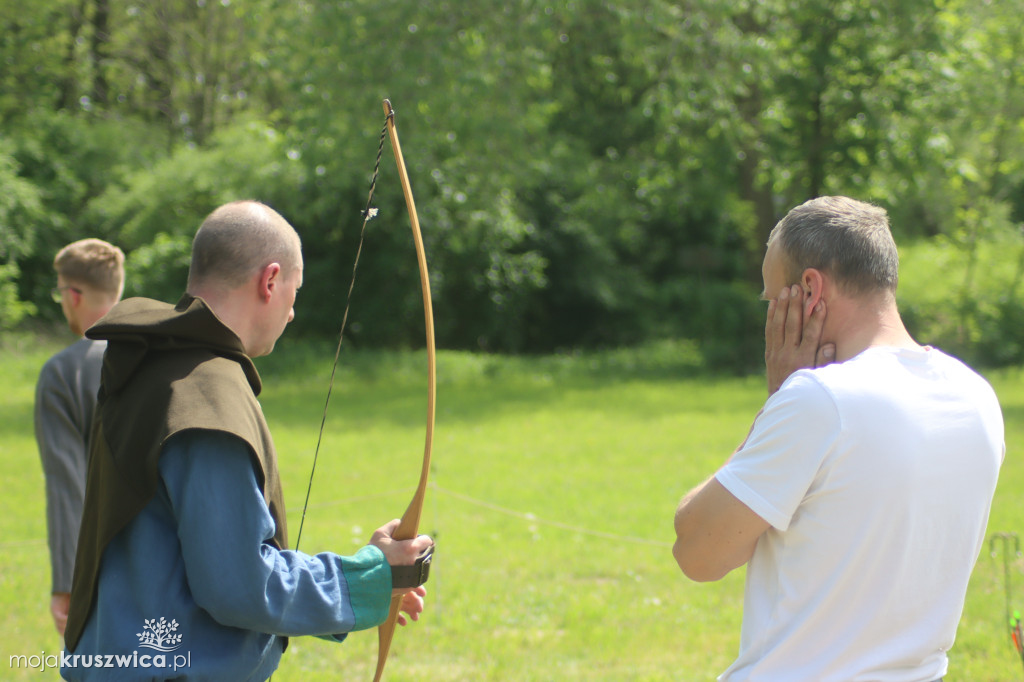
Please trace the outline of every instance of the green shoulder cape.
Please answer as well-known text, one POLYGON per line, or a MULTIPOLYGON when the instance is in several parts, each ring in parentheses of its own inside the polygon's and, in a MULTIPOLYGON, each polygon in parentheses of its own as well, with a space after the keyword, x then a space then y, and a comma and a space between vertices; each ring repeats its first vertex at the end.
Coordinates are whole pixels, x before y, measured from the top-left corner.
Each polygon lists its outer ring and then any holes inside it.
POLYGON ((166 439, 182 431, 194 429, 228 432, 248 443, 259 483, 277 528, 273 542, 280 550, 287 547, 285 510, 272 439, 257 398, 261 389, 260 377, 236 334, 223 324, 202 300, 187 295, 175 306, 143 298, 131 298, 120 303, 86 333, 89 338, 108 340, 90 449, 85 501, 75 567, 70 610, 64 639, 70 651, 75 649, 95 602, 102 555, 109 542, 147 505, 157 491, 159 457, 166 439))

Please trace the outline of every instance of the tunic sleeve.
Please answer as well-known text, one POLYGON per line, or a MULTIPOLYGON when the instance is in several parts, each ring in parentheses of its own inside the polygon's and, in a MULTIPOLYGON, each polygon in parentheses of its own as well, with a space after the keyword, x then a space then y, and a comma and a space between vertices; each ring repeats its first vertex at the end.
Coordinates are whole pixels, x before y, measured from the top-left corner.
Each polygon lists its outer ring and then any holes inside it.
POLYGON ((288 636, 307 635, 331 636, 376 626, 386 619, 391 599, 391 569, 378 548, 367 545, 350 557, 327 552, 314 555, 278 549, 269 543, 276 528, 258 485, 249 448, 240 438, 222 432, 188 431, 173 437, 166 446, 160 461, 161 476, 175 516, 188 583, 196 603, 224 625, 288 636))

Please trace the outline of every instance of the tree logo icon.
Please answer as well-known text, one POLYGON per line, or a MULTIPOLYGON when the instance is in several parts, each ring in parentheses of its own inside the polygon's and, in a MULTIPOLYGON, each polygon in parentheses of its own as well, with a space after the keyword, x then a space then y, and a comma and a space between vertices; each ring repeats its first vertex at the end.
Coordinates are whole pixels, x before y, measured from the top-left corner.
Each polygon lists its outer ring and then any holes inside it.
POLYGON ((136 633, 139 640, 139 646, 163 652, 170 652, 180 648, 183 635, 175 632, 178 627, 177 621, 173 619, 168 622, 163 616, 158 619, 144 619, 144 626, 142 632, 136 633))

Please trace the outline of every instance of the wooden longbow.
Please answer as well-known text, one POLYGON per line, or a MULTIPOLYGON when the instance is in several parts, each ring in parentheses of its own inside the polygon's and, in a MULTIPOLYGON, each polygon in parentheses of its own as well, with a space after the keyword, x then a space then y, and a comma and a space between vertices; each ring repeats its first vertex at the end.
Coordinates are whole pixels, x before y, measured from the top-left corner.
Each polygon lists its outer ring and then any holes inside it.
MULTIPOLYGON (((428 394, 424 452, 418 486, 409 505, 392 537, 398 541, 417 538, 429 474, 435 417, 436 383, 436 356, 433 317, 429 278, 423 240, 410 183, 394 122, 394 111, 389 100, 385 99, 383 105, 386 116, 368 196, 360 239, 353 265, 353 271, 326 400, 295 548, 299 547, 329 404, 349 311, 366 225, 378 212, 371 205, 379 169, 385 132, 390 138, 410 219, 416 251, 424 307, 428 373, 428 394)), ((392 596, 388 618, 378 629, 379 649, 374 682, 380 682, 392 641, 402 600, 402 595, 392 596)))
MULTIPOLYGON (((424 452, 419 482, 416 491, 393 536, 397 541, 417 538, 429 474, 435 416, 436 388, 436 357, 432 306, 429 277, 423 240, 410 183, 394 121, 394 111, 389 100, 385 99, 383 105, 386 118, 386 126, 393 150, 411 225, 416 250, 424 308, 428 374, 428 397, 424 452)), ((396 625, 402 598, 401 594, 392 597, 388 619, 378 628, 379 650, 374 682, 380 682, 389 652, 396 625)))

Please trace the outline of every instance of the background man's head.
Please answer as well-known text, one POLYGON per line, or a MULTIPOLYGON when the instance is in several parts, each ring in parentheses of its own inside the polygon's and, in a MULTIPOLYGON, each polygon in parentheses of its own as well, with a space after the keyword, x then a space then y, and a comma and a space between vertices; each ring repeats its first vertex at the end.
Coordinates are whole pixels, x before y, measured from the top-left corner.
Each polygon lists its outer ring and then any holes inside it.
POLYGON ((120 248, 100 239, 90 238, 73 242, 59 251, 54 260, 54 268, 57 274, 57 286, 54 291, 70 327, 74 333, 80 335, 106 313, 122 296, 124 284, 124 254, 120 248))
POLYGON ((839 289, 848 295, 894 294, 898 281, 898 253, 890 230, 887 211, 871 204, 840 196, 829 196, 813 199, 791 210, 774 228, 768 240, 769 249, 777 248, 788 284, 798 283, 805 270, 812 268, 828 275, 839 289))

